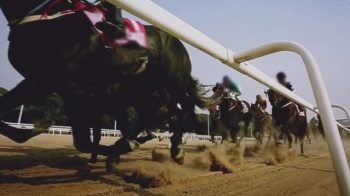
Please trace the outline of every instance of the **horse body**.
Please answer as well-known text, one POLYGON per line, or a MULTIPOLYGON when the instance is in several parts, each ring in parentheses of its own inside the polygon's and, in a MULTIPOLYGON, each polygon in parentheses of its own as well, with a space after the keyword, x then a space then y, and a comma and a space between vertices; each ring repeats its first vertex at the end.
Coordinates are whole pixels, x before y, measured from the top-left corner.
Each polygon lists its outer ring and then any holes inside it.
POLYGON ((214 89, 216 89, 215 94, 216 97, 220 98, 221 102, 219 105, 220 113, 220 119, 224 127, 228 129, 230 133, 232 140, 233 143, 235 143, 239 144, 243 139, 245 135, 247 135, 249 124, 251 122, 252 118, 250 105, 245 101, 243 101, 246 107, 247 112, 241 112, 242 110, 236 100, 231 99, 228 95, 228 93, 224 91, 224 88, 220 85, 218 83, 214 89), (244 134, 237 142, 237 134, 239 131, 239 125, 240 121, 244 123, 244 134))
POLYGON ((281 126, 281 132, 279 136, 279 140, 278 143, 283 143, 284 134, 286 135, 289 143, 289 149, 291 149, 292 142, 292 138, 291 134, 295 135, 296 139, 295 142, 300 141, 301 153, 304 153, 303 147, 303 143, 304 139, 308 132, 307 125, 306 113, 303 111, 299 111, 298 106, 285 97, 276 93, 269 88, 268 93, 269 100, 272 106, 272 115, 274 119, 277 126, 281 126))

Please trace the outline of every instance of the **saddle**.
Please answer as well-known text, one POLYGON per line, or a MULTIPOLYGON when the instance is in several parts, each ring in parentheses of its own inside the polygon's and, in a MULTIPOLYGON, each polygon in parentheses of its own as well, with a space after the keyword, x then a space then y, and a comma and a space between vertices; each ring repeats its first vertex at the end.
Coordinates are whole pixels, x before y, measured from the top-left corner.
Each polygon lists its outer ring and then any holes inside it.
MULTIPOLYGON (((46 0, 43 5, 39 5, 23 17, 13 21, 9 21, 9 26, 13 26, 31 22, 47 20, 53 20, 58 18, 75 14, 81 11, 94 26, 101 21, 106 21, 105 12, 103 9, 101 9, 95 5, 84 0, 71 0, 71 2, 73 9, 67 8, 63 8, 68 6, 62 6, 67 0, 55 0, 50 2, 46 0), (61 5, 62 9, 58 9, 56 8, 60 6, 61 5), (47 7, 42 11, 38 11, 44 9, 41 7, 47 7)), ((125 46, 132 49, 141 49, 145 50, 149 48, 148 43, 146 31, 144 26, 140 22, 132 20, 127 18, 123 18, 126 30, 126 37, 116 40, 110 40, 106 39, 102 32, 95 27, 97 32, 101 35, 101 39, 106 47, 111 48, 118 46, 125 46)))
POLYGON ((244 101, 245 100, 239 100, 231 99, 236 103, 232 105, 234 106, 231 106, 232 109, 236 107, 238 107, 238 109, 244 113, 247 113, 248 112, 248 108, 244 101))

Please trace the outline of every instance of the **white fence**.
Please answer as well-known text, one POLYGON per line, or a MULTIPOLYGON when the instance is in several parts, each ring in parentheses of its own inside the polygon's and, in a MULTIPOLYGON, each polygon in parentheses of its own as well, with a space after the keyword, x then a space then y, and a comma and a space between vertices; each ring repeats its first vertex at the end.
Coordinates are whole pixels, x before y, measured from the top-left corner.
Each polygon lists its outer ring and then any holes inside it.
POLYGON ((296 43, 283 41, 264 45, 238 54, 233 53, 232 51, 216 42, 191 26, 170 13, 153 2, 148 0, 106 0, 138 17, 139 17, 191 45, 213 57, 225 64, 282 94, 294 101, 304 106, 310 110, 318 113, 313 104, 311 104, 279 84, 267 75, 251 65, 247 61, 274 53, 284 51, 289 51, 299 54, 305 64, 320 114, 322 120, 338 183, 341 195, 347 196, 350 195, 350 173, 345 153, 339 133, 336 124, 330 101, 328 96, 322 76, 315 60, 306 48, 296 43))
MULTIPOLYGON (((71 134, 72 132, 72 130, 70 126, 51 126, 48 130, 48 134, 53 134, 51 135, 59 134, 57 135, 67 134, 71 134)), ((106 129, 102 129, 101 134, 102 136, 106 137, 115 136, 113 137, 122 136, 120 130, 106 129)), ((13 123, 5 122, 8 124, 15 127, 26 129, 33 129, 34 125, 32 124, 27 124, 23 123, 19 124, 17 123, 13 123)), ((92 128, 91 130, 91 135, 92 133, 92 128)))
MULTIPOLYGON (((72 130, 70 126, 51 126, 48 130, 48 134, 57 135, 61 136, 63 134, 71 134, 72 130)), ((121 137, 122 135, 120 130, 106 129, 102 129, 101 134, 104 137, 121 137)), ((209 140, 212 138, 208 135, 200 135, 188 133, 185 133, 184 136, 186 140, 209 140)), ((22 124, 6 122, 8 124, 12 126, 24 129, 33 129, 34 125, 32 124, 20 123, 22 124)), ((158 137, 156 138, 162 137, 166 139, 170 139, 170 137, 174 134, 166 132, 164 133, 153 133, 158 137)), ((255 139, 253 138, 244 138, 244 141, 255 141, 255 139)), ((214 139, 218 141, 221 141, 222 137, 220 136, 215 136, 214 139)), ((92 135, 92 128, 91 130, 91 137, 92 135)))

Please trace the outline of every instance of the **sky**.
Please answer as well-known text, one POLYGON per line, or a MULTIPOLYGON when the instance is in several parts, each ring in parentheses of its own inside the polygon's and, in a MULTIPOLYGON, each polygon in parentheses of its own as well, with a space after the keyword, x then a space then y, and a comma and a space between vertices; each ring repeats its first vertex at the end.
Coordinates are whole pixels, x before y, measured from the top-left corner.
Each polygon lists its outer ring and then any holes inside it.
MULTIPOLYGON (((317 61, 332 103, 340 104, 350 109, 350 93, 346 90, 350 90, 350 84, 347 80, 350 73, 350 66, 348 66, 350 59, 350 1, 342 0, 307 0, 303 1, 289 0, 219 0, 215 1, 209 0, 154 0, 154 2, 210 37, 219 43, 235 52, 240 52, 264 44, 280 40, 287 40, 296 42, 306 47, 313 55, 317 61)), ((241 74, 204 53, 186 44, 192 63, 192 75, 200 80, 202 84, 214 84, 221 81, 223 75, 228 75, 242 86, 242 98, 253 103, 257 94, 262 94, 267 88, 250 78, 241 74)), ((254 60, 249 62, 270 76, 274 78, 277 72, 284 71, 296 89, 296 93, 311 103, 316 104, 312 90, 305 67, 299 56, 293 53, 283 52, 254 60)), ((12 88, 23 78, 12 67, 8 61, 7 54, 8 45, 7 38, 9 30, 5 18, 1 14, 0 25, 4 28, 0 29, 0 62, 2 66, 0 73, 0 85, 8 89, 12 88)), ((337 118, 345 118, 344 113, 335 109, 334 111, 337 118)), ((125 17, 145 22, 128 13, 124 12, 125 17)))

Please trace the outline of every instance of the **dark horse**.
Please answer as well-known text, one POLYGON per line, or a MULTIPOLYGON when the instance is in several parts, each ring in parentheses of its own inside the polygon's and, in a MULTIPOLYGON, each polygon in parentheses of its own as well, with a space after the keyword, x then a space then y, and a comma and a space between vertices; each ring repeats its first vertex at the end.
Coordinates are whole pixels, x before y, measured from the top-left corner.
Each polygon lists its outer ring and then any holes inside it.
POLYGON ((233 143, 237 143, 237 145, 240 144, 244 137, 247 135, 247 131, 250 123, 252 119, 251 109, 249 104, 245 101, 243 101, 249 111, 245 112, 246 113, 241 112, 242 108, 240 108, 238 102, 229 97, 228 93, 225 91, 224 87, 220 84, 216 84, 216 85, 213 89, 215 92, 214 97, 220 98, 221 102, 219 105, 220 115, 220 119, 224 127, 228 130, 229 130, 232 140, 233 143), (237 134, 239 131, 239 125, 240 121, 244 123, 244 135, 240 138, 238 142, 237 141, 237 134))
MULTIPOLYGON (((194 111, 194 103, 202 108, 206 104, 192 87, 193 82, 191 75, 191 65, 186 49, 179 40, 156 28, 150 26, 146 28, 150 50, 135 50, 131 51, 122 47, 117 47, 111 50, 106 48, 99 31, 95 28, 93 19, 89 15, 100 16, 99 20, 103 19, 103 14, 93 5, 85 1, 74 0, 70 1, 62 0, 34 0, 30 1, 14 0, 1 0, 0 6, 11 27, 9 38, 9 59, 14 68, 25 78, 22 82, 0 99, 0 112, 4 113, 21 104, 31 102, 50 93, 55 92, 63 97, 66 104, 67 112, 73 131, 74 146, 83 153, 91 153, 94 147, 91 141, 89 127, 97 126, 97 121, 86 121, 94 118, 103 112, 99 106, 106 100, 107 95, 106 88, 117 81, 134 81, 134 75, 142 71, 144 63, 140 64, 141 58, 148 57, 148 68, 138 84, 143 84, 146 88, 139 87, 140 95, 149 94, 150 89, 155 90, 164 85, 172 96, 169 107, 176 107, 176 102, 181 104, 184 111, 194 111)), ((27 131, 11 127, 0 121, 0 133, 17 142, 24 142, 38 134, 35 129, 27 131)), ((128 140, 117 140, 121 145, 107 146, 99 145, 96 153, 107 156, 113 156, 117 150, 129 145, 128 140)), ((178 158, 180 150, 176 144, 181 142, 181 137, 175 132, 172 143, 174 144, 171 150, 173 159, 178 158)), ((147 104, 147 100, 143 101, 139 96, 137 100, 142 106, 147 104)), ((186 119, 186 115, 180 119, 186 119)))
POLYGON ((300 142, 301 153, 304 153, 303 145, 304 139, 307 134, 308 129, 307 128, 307 121, 305 109, 303 111, 299 111, 298 106, 290 100, 284 96, 277 93, 270 88, 267 92, 270 104, 272 105, 272 114, 274 121, 275 119, 276 126, 281 126, 281 132, 278 139, 277 144, 283 144, 284 134, 287 135, 290 151, 292 148, 292 138, 291 134, 295 135, 296 138, 295 143, 300 142))

